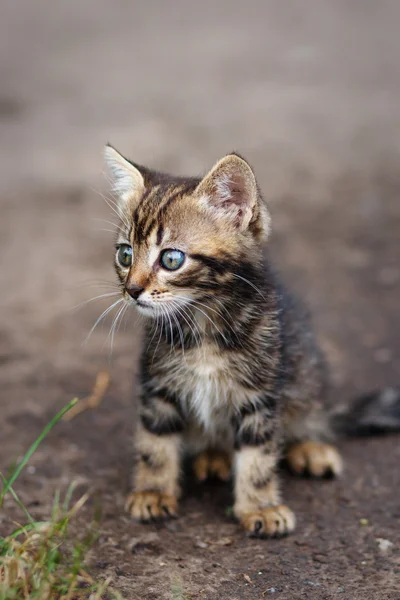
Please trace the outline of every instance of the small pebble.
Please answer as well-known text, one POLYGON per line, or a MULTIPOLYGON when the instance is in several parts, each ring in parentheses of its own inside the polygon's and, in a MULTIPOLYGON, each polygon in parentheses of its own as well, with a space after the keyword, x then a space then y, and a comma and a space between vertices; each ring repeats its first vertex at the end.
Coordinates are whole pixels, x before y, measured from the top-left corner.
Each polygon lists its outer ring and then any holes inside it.
POLYGON ((392 542, 389 540, 382 538, 376 538, 376 540, 378 544, 379 549, 383 552, 385 552, 391 548, 392 546, 393 548, 393 542, 392 542))

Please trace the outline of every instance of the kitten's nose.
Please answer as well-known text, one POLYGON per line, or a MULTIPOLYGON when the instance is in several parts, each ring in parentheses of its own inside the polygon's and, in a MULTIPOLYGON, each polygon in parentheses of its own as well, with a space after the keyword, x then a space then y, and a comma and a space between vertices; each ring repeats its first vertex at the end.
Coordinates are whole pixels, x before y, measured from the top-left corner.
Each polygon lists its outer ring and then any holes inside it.
POLYGON ((131 297, 135 300, 137 300, 142 292, 144 291, 144 288, 134 283, 130 283, 127 287, 126 285, 126 290, 131 297))

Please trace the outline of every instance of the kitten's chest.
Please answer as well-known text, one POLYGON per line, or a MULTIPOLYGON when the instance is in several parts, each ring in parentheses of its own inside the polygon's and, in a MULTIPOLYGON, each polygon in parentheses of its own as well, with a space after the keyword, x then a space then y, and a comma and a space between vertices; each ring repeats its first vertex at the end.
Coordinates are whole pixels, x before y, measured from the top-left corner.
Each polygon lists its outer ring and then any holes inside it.
POLYGON ((169 387, 175 390, 180 399, 183 410, 187 413, 188 417, 202 425, 207 430, 220 429, 230 422, 230 418, 244 399, 243 391, 235 376, 235 368, 228 355, 217 349, 212 345, 204 345, 200 348, 188 352, 177 361, 167 377, 169 387))

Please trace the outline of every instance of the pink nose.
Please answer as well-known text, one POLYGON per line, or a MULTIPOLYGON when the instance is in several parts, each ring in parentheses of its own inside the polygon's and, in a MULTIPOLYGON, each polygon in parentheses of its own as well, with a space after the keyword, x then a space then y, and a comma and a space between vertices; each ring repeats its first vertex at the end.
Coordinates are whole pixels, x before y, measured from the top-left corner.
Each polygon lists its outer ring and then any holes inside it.
POLYGON ((137 300, 142 292, 144 291, 144 288, 137 285, 138 284, 130 283, 127 287, 126 285, 126 290, 131 297, 135 300, 137 300))

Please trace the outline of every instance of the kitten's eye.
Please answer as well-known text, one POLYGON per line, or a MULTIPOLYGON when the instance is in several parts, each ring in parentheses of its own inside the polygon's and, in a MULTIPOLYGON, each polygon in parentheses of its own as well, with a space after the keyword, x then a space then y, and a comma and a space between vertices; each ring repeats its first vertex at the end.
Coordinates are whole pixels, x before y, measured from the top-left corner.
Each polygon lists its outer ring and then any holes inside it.
POLYGON ((126 244, 122 244, 119 248, 117 252, 117 259, 119 263, 122 267, 127 268, 131 266, 132 262, 132 247, 126 244))
POLYGON ((185 259, 185 254, 178 250, 166 250, 161 253, 160 260, 162 266, 166 269, 171 271, 179 269, 182 265, 185 259))

